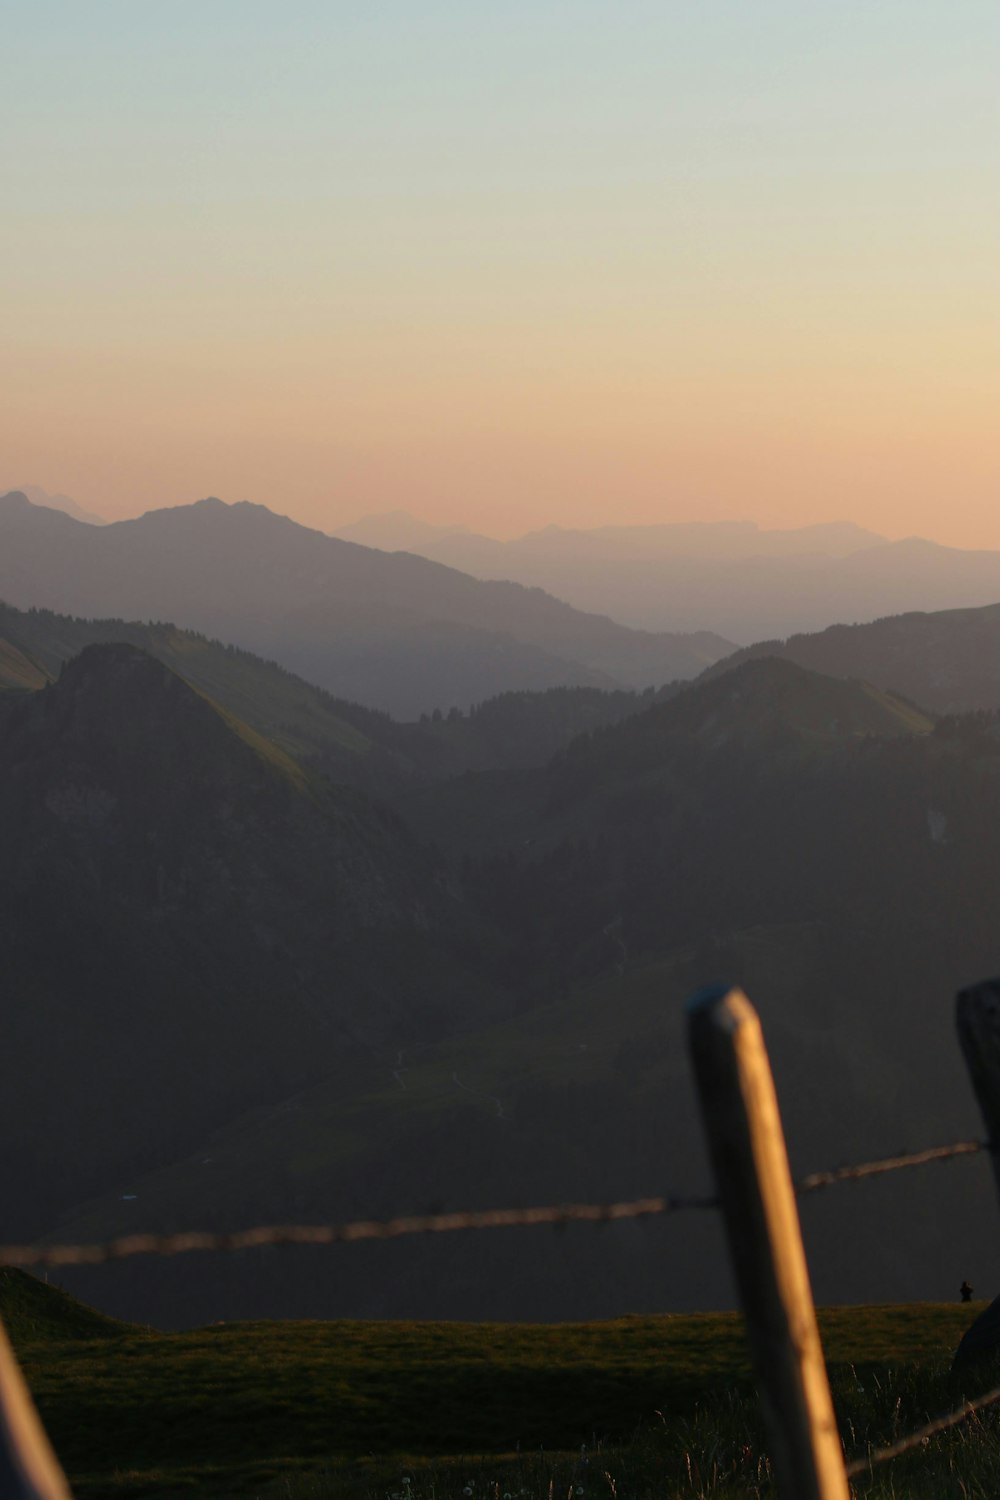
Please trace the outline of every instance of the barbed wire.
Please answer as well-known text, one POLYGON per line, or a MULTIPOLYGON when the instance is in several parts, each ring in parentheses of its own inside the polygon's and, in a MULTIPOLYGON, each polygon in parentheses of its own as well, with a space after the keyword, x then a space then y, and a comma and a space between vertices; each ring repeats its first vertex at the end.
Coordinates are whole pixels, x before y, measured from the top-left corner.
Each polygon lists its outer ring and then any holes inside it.
POLYGON ((0 1262, 48 1267, 102 1263, 141 1254, 167 1256, 194 1251, 234 1251, 287 1244, 314 1245, 393 1239, 405 1236, 471 1230, 548 1225, 558 1227, 572 1223, 606 1223, 719 1206, 716 1197, 655 1197, 602 1204, 575 1203, 518 1209, 500 1209, 401 1216, 388 1220, 362 1220, 339 1224, 262 1226, 233 1232, 192 1231, 166 1235, 144 1234, 125 1236, 105 1243, 38 1246, 0 1245, 0 1262))
POLYGON ((896 1442, 871 1452, 865 1458, 855 1460, 846 1466, 846 1474, 849 1479, 868 1472, 876 1466, 928 1443, 932 1437, 957 1425, 981 1410, 1000 1401, 1000 1387, 996 1387, 972 1401, 966 1401, 962 1406, 947 1414, 935 1419, 896 1442))
MULTIPOLYGON (((230 1252, 287 1245, 328 1245, 462 1231, 543 1226, 561 1227, 574 1223, 608 1223, 719 1208, 717 1195, 670 1195, 599 1204, 573 1203, 517 1209, 491 1209, 398 1216, 387 1220, 360 1220, 336 1224, 263 1225, 236 1231, 186 1231, 168 1234, 140 1233, 94 1243, 56 1243, 48 1245, 0 1244, 0 1264, 47 1268, 101 1264, 141 1255, 169 1256, 194 1252, 230 1252)), ((990 1142, 964 1141, 911 1153, 810 1174, 794 1184, 797 1195, 806 1195, 827 1187, 990 1150, 990 1142)))
POLYGON ((795 1183, 796 1194, 802 1196, 842 1182, 860 1180, 902 1169, 946 1161, 960 1156, 973 1155, 992 1149, 989 1141, 971 1140, 865 1163, 812 1173, 795 1183))

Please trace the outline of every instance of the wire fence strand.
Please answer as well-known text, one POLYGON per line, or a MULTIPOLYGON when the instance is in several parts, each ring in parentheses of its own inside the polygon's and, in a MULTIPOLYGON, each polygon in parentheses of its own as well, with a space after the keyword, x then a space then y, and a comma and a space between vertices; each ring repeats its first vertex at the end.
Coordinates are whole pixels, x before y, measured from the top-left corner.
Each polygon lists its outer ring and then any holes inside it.
POLYGON ((856 1181, 905 1169, 945 1161, 961 1156, 973 1155, 991 1149, 989 1141, 971 1140, 865 1163, 812 1173, 794 1184, 797 1195, 803 1195, 847 1181, 856 1181))
MULTIPOLYGON (((141 1255, 170 1256, 193 1252, 230 1252, 285 1245, 321 1245, 395 1239, 407 1236, 463 1231, 544 1226, 560 1227, 575 1223, 608 1223, 719 1208, 719 1198, 714 1195, 688 1196, 670 1195, 607 1203, 574 1203, 517 1209, 491 1209, 398 1216, 387 1220, 366 1219, 342 1223, 265 1225, 234 1231, 188 1231, 166 1234, 149 1233, 131 1234, 100 1243, 0 1244, 0 1264, 48 1268, 77 1265, 96 1265, 141 1255)), ((989 1141, 962 1141, 949 1145, 810 1174, 794 1184, 797 1195, 806 1195, 828 1187, 991 1150, 989 1141)))
POLYGON ((499 1209, 402 1216, 387 1220, 363 1220, 337 1224, 262 1226, 233 1232, 192 1231, 173 1234, 136 1234, 97 1244, 55 1244, 47 1246, 0 1245, 0 1263, 48 1267, 102 1263, 142 1254, 167 1256, 196 1251, 235 1251, 278 1245, 320 1245, 394 1239, 406 1236, 459 1231, 548 1225, 558 1227, 572 1223, 606 1223, 699 1209, 715 1209, 719 1201, 713 1197, 655 1197, 600 1204, 575 1203, 518 1209, 499 1209))
POLYGON ((966 1401, 960 1408, 933 1420, 895 1443, 872 1451, 864 1458, 857 1459, 847 1465, 846 1472, 849 1479, 871 1471, 874 1467, 928 1443, 932 1437, 960 1424, 970 1416, 1000 1401, 1000 1387, 996 1387, 972 1401, 966 1401))

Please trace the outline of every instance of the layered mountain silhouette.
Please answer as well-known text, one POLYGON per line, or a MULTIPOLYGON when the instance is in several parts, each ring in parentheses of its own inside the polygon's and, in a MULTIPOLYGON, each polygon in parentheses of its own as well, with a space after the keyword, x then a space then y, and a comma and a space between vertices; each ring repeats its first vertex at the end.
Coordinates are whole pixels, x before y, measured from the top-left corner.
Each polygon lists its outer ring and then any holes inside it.
POLYGON ((849 522, 825 523, 784 530, 767 530, 750 521, 697 522, 610 526, 585 529, 549 525, 507 542, 474 532, 464 526, 431 525, 401 510, 367 516, 334 532, 345 539, 389 551, 407 549, 477 574, 485 561, 547 559, 590 564, 658 557, 712 558, 730 560, 760 557, 817 555, 839 558, 886 543, 885 537, 849 522))
MULTIPOLYGON (((683 1000, 692 989, 715 977, 744 984, 764 1015, 796 1171, 974 1133, 976 1112, 952 1035, 952 991, 967 978, 996 970, 999 954, 991 876, 1000 858, 1000 746, 986 723, 935 719, 877 686, 825 677, 783 660, 758 659, 683 689, 671 699, 576 739, 542 768, 460 775, 401 789, 395 803, 419 839, 443 846, 454 885, 480 924, 470 950, 517 1007, 516 1017, 481 1005, 463 1026, 354 1056, 348 1075, 307 1081, 293 1096, 241 1112, 129 1181, 135 1201, 105 1196, 76 1212, 60 1230, 85 1237, 184 1223, 222 1227, 287 1216, 332 1219, 424 1209, 702 1190, 708 1184, 683 1042, 683 1000)), ((69 1282, 115 1312, 188 1320, 255 1313, 567 1318, 726 1302, 729 1286, 718 1225, 690 1221, 531 1243, 481 1235, 390 1247, 328 1265, 300 1258, 271 1275, 263 1264, 205 1270, 196 1287, 168 1267, 132 1272, 129 1284, 80 1276, 69 1282)), ((973 1271, 992 1257, 992 1237, 961 1167, 929 1186, 915 1174, 881 1189, 877 1206, 860 1196, 804 1208, 813 1275, 821 1298, 855 1300, 945 1295, 952 1284, 955 1242, 973 1271)))
POLYGON ((71 497, 62 493, 51 494, 38 485, 22 485, 14 487, 12 492, 22 493, 34 505, 63 512, 75 519, 93 525, 103 525, 107 522, 104 517, 83 508, 71 497))
POLYGON ((679 683, 642 693, 590 688, 555 688, 544 692, 510 691, 476 705, 466 713, 423 715, 418 723, 400 723, 381 711, 335 697, 276 664, 243 650, 168 624, 84 619, 37 609, 22 611, 0 602, 0 693, 31 691, 57 680, 64 664, 89 645, 119 643, 136 646, 179 674, 185 681, 297 759, 337 780, 381 795, 415 780, 435 780, 467 771, 541 765, 578 734, 624 718, 679 691, 679 683))
POLYGON ((939 714, 1000 709, 1000 604, 980 608, 934 612, 913 612, 854 626, 837 625, 819 633, 757 643, 727 660, 727 666, 762 657, 781 658, 832 676, 863 678, 902 693, 939 714))
MULTIPOLYGON (((210 503, 97 529, 10 496, 0 509, 2 590, 64 587, 76 610, 92 589, 112 592, 100 619, 0 605, 0 924, 6 1028, 0 1078, 7 1233, 101 1237, 134 1229, 205 1227, 704 1189, 707 1179, 683 1042, 683 999, 709 979, 742 982, 764 1015, 796 1171, 967 1135, 978 1127, 950 1024, 954 989, 1000 967, 993 884, 1000 857, 999 607, 906 616, 762 645, 712 665, 695 681, 643 693, 589 684, 508 693, 406 723, 332 693, 247 650, 159 620, 199 607, 231 611, 215 632, 233 641, 232 619, 312 650, 359 634, 377 587, 395 578, 397 606, 415 637, 469 630, 460 611, 484 608, 490 631, 516 602, 549 646, 631 651, 635 635, 514 585, 484 585, 435 564, 324 539, 262 509, 210 503), (418 613, 429 577, 444 581, 436 624, 418 613), (337 587, 341 632, 326 633, 332 607, 310 592, 337 587)), ((717 1224, 706 1222, 526 1243, 489 1235, 392 1246, 353 1259, 264 1261, 67 1274, 67 1282, 113 1312, 170 1323, 256 1315, 574 1317, 726 1303, 730 1288, 717 1224)), ((833 1301, 948 1295, 959 1240, 963 1274, 987 1284, 993 1243, 959 1166, 928 1189, 918 1175, 882 1188, 877 1209, 860 1197, 804 1209, 817 1294, 833 1301)))
POLYGON ((97 528, 82 525, 61 513, 36 506, 14 492, 0 500, 0 597, 16 607, 38 606, 72 614, 172 621, 254 650, 344 697, 409 718, 434 708, 466 707, 505 690, 559 686, 643 687, 693 675, 732 649, 729 642, 707 631, 682 636, 630 630, 608 619, 582 613, 539 590, 503 582, 485 583, 408 553, 391 555, 325 536, 247 502, 232 506, 212 499, 97 528))
POLYGON ((505 543, 452 528, 433 528, 398 513, 367 518, 337 534, 385 549, 403 548, 445 562, 481 578, 506 578, 549 590, 581 609, 603 612, 635 628, 670 631, 709 627, 742 644, 823 628, 837 622, 862 622, 905 611, 941 610, 990 604, 1000 600, 1000 552, 951 549, 919 538, 891 541, 847 522, 768 532, 746 522, 596 528, 588 531, 549 527, 505 543))
POLYGON ((90 645, 119 643, 135 646, 176 672, 187 683, 297 759, 324 772, 337 781, 370 787, 392 777, 414 773, 413 757, 424 741, 416 727, 397 723, 384 713, 335 697, 285 669, 241 649, 168 624, 111 619, 89 620, 36 609, 22 611, 0 602, 0 693, 33 690, 58 680, 63 666, 90 645))

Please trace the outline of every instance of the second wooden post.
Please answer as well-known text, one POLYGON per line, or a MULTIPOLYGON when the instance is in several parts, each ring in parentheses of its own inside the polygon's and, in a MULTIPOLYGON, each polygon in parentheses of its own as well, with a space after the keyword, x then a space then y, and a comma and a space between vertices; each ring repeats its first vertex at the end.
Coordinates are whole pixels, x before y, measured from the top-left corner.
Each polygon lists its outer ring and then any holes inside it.
POLYGON ((715 988, 697 993, 688 1005, 688 1033, 703 1118, 743 1309, 778 1493, 789 1500, 848 1500, 849 1490, 818 1329, 785 1143, 770 1066, 757 1013, 740 989, 715 988))

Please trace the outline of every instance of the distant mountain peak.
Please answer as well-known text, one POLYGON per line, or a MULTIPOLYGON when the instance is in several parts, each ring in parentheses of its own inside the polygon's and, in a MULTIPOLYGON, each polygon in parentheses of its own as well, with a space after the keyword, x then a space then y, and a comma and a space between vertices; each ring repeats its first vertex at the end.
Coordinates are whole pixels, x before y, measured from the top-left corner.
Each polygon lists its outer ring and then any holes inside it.
POLYGON ((401 508, 368 515, 349 525, 337 528, 330 533, 334 537, 383 550, 419 550, 422 545, 428 545, 446 538, 473 536, 470 529, 463 525, 430 523, 401 508))
POLYGON ((582 613, 539 589, 502 581, 483 582, 446 565, 401 551, 390 554, 308 528, 259 504, 208 498, 99 528, 81 527, 64 516, 27 506, 0 514, 0 596, 16 607, 42 606, 81 616, 167 620, 252 649, 342 696, 412 718, 439 705, 463 707, 506 689, 575 685, 643 687, 689 676, 733 649, 731 643, 708 633, 680 636, 630 630, 600 616, 582 613))
POLYGON ((84 509, 71 497, 63 493, 51 494, 37 484, 21 485, 13 492, 23 495, 31 504, 39 508, 53 510, 64 513, 73 519, 90 525, 101 526, 107 524, 106 519, 98 514, 84 509))

